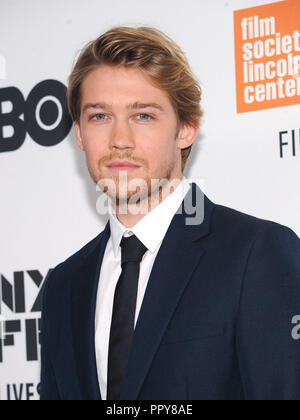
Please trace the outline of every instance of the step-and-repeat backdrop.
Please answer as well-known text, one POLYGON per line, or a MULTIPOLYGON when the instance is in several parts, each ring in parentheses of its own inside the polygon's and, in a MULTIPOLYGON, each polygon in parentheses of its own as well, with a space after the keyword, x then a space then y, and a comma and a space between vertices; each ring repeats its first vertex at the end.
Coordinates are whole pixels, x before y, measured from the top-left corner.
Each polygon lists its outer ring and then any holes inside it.
POLYGON ((115 25, 152 25, 170 35, 186 52, 192 68, 202 85, 204 118, 185 173, 185 177, 200 183, 211 200, 259 217, 269 219, 289 226, 300 236, 300 197, 299 192, 300 164, 300 0, 271 1, 265 0, 171 0, 144 2, 139 1, 63 0, 42 1, 28 0, 1 0, 0 12, 0 242, 0 400, 21 400, 39 399, 41 287, 49 270, 75 252, 102 230, 107 219, 97 213, 96 203, 100 193, 89 177, 84 155, 76 146, 73 127, 67 112, 65 99, 67 80, 73 63, 83 45, 115 25))

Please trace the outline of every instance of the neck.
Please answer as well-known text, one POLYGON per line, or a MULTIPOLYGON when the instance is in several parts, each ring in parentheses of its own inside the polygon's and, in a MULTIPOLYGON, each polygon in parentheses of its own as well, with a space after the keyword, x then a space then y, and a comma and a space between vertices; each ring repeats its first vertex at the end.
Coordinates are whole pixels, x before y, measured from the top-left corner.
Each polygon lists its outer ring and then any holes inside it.
POLYGON ((126 204, 125 207, 121 205, 116 205, 116 216, 121 224, 127 228, 131 228, 135 225, 152 210, 164 201, 178 186, 182 180, 182 175, 181 178, 176 178, 176 182, 172 183, 172 187, 169 189, 169 183, 160 188, 151 195, 140 201, 139 204, 134 204, 130 206, 130 204, 126 204), (137 206, 140 210, 137 215, 137 206))

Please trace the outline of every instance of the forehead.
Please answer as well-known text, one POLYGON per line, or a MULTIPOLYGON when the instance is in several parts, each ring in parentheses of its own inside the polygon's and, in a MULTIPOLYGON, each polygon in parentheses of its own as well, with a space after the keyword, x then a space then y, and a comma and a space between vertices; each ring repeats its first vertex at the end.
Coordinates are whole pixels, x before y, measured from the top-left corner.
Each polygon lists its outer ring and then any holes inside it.
POLYGON ((127 106, 136 102, 144 103, 152 103, 167 109, 171 107, 171 103, 167 92, 155 85, 153 81, 139 69, 133 68, 126 68, 123 66, 115 66, 103 65, 89 72, 83 81, 81 87, 81 102, 82 108, 88 103, 104 103, 111 108, 122 104, 127 106))

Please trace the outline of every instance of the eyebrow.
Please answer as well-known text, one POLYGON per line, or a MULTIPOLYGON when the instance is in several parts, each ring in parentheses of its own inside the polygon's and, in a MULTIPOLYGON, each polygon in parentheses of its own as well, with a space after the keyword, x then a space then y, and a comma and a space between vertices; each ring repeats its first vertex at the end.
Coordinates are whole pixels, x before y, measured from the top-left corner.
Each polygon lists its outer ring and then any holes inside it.
MULTIPOLYGON (((136 101, 137 102, 131 103, 126 105, 126 109, 141 109, 148 108, 150 107, 155 108, 163 112, 164 108, 160 105, 154 102, 148 103, 144 103, 136 101)), ((83 106, 82 112, 85 112, 87 109, 94 108, 106 110, 105 109, 111 110, 112 109, 112 105, 104 102, 100 102, 96 103, 88 103, 83 106)))

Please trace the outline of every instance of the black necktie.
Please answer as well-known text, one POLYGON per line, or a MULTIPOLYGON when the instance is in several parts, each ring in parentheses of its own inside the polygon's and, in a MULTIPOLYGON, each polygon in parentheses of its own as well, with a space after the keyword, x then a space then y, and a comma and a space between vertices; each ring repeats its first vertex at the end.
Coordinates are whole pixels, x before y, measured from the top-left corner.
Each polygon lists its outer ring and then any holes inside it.
POLYGON ((130 347, 134 330, 134 326, 139 275, 140 269, 140 263, 147 249, 139 240, 135 235, 125 238, 124 236, 121 241, 121 263, 122 271, 115 290, 110 335, 108 359, 107 394, 107 400, 119 400, 120 396, 122 381, 129 354, 130 347))

